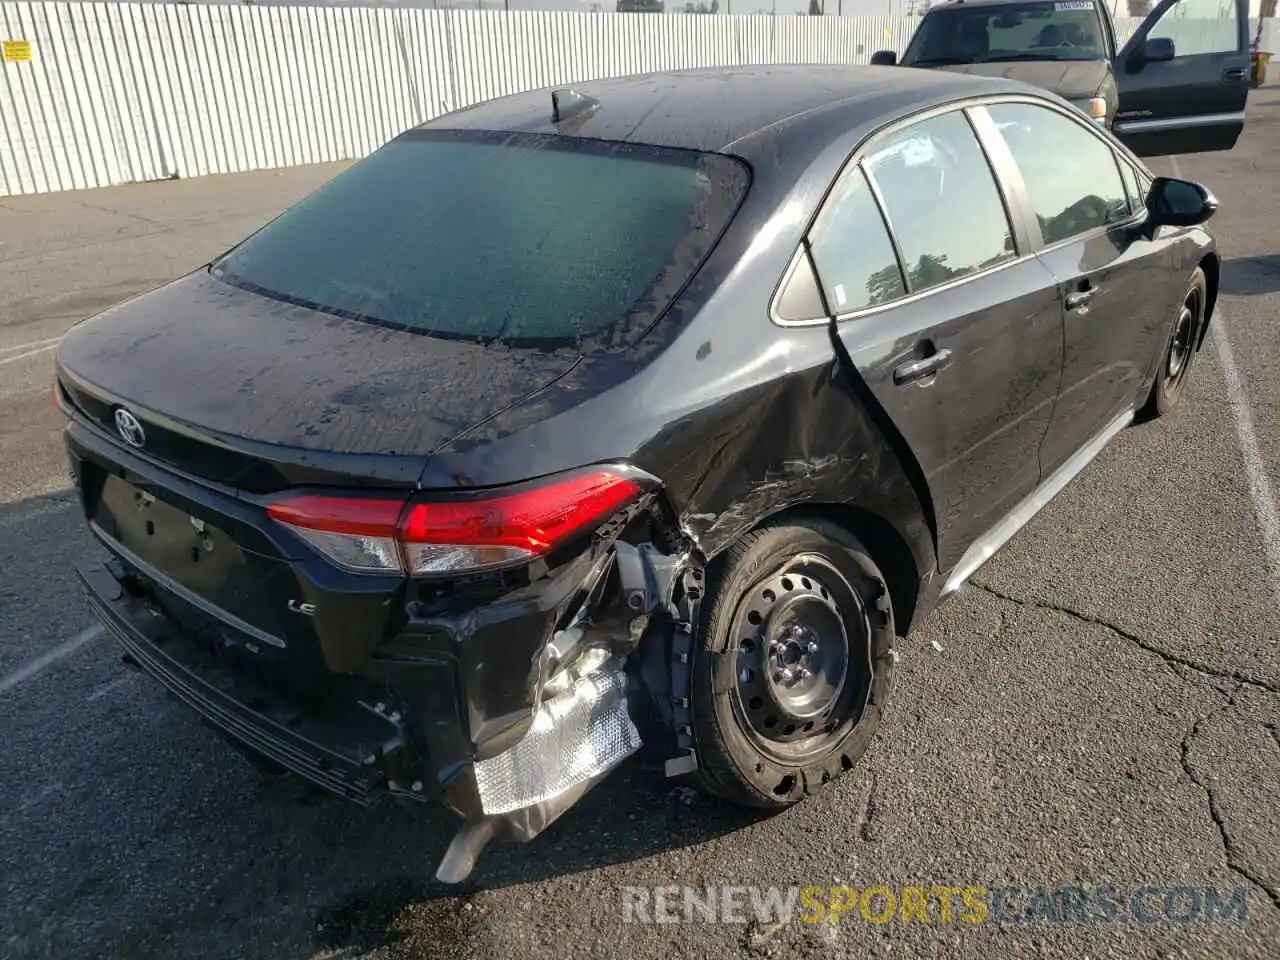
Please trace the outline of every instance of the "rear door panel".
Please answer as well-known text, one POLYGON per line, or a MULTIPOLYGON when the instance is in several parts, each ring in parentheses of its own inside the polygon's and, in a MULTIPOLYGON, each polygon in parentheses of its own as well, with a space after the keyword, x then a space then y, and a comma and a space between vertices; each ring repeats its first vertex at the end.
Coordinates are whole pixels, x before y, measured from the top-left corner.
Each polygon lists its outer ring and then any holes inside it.
POLYGON ((1150 156, 1232 150, 1243 128, 1250 73, 1250 44, 1247 0, 1161 0, 1119 53, 1115 67, 1119 104, 1113 130, 1138 156, 1150 156), (1146 62, 1142 50, 1150 39, 1172 40, 1175 58, 1162 62, 1146 62))
POLYGON ((1062 356, 1061 314, 1053 277, 1039 260, 1024 260, 945 291, 840 325, 839 332, 856 368, 915 455, 929 487, 938 529, 939 569, 950 570, 970 546, 1038 485, 1041 471, 1038 452, 1049 424, 1058 388, 1062 356), (936 352, 950 352, 950 363, 929 381, 897 383, 894 372, 921 357, 924 343, 936 352))
POLYGON ((970 546, 1038 485, 1041 473, 1038 453, 1052 415, 1061 373, 1062 321, 1054 277, 1041 262, 1025 253, 1026 233, 1015 204, 1010 218, 993 174, 963 111, 952 109, 895 130, 871 144, 863 161, 872 174, 868 181, 859 167, 848 172, 819 217, 811 236, 814 260, 833 313, 840 318, 836 331, 861 379, 913 455, 928 488, 937 528, 939 568, 950 571, 970 546))

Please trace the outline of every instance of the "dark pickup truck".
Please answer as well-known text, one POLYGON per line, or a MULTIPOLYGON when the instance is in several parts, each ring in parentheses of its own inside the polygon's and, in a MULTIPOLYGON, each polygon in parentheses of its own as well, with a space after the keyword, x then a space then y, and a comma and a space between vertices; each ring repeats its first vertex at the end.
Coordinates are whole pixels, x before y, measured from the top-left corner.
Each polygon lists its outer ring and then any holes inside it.
POLYGON ((1108 128, 1140 156, 1231 149, 1241 133, 1250 81, 1248 0, 1160 0, 1125 44, 1119 46, 1108 6, 1100 0, 957 0, 927 10, 901 58, 889 50, 874 53, 871 63, 1009 77, 1053 91, 1108 128))

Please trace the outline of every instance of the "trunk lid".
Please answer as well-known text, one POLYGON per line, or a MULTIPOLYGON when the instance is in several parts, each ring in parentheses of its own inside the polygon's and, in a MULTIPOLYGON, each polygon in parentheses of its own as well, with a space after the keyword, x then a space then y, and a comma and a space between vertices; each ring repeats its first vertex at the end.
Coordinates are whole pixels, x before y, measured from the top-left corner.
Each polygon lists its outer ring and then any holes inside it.
POLYGON ((254 493, 266 493, 303 482, 340 482, 344 477, 391 484, 415 484, 431 452, 461 432, 550 385, 570 370, 580 356, 577 349, 518 349, 408 332, 335 316, 260 296, 216 279, 202 270, 74 327, 59 344, 59 375, 73 405, 113 436, 122 439, 115 413, 123 406, 142 427, 141 453, 203 479, 254 493))
POLYGON ((72 407, 109 435, 104 438, 79 429, 69 442, 87 518, 109 547, 148 579, 157 605, 209 649, 295 696, 327 696, 332 674, 355 670, 403 619, 389 600, 403 585, 401 572, 335 579, 327 561, 262 513, 263 496, 297 486, 415 488, 432 451, 464 430, 552 383, 574 367, 579 352, 504 348, 401 331, 282 303, 222 282, 200 271, 74 327, 58 347, 59 383, 72 407), (131 443, 115 418, 123 408, 140 431, 131 443))
POLYGON ((750 182, 746 166, 728 156, 563 136, 417 128, 387 143, 200 271, 75 327, 59 347, 60 373, 72 403, 127 444, 114 419, 137 420, 143 453, 201 478, 255 494, 306 483, 341 485, 352 480, 415 486, 433 450, 561 379, 586 354, 624 350, 638 343, 696 273, 736 210, 750 182))

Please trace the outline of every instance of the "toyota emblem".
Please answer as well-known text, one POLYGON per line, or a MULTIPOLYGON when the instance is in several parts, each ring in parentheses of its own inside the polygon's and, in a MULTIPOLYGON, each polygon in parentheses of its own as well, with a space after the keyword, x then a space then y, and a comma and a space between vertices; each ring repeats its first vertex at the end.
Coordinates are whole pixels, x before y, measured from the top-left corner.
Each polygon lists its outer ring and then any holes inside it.
POLYGON ((126 443, 135 448, 141 448, 147 439, 143 426, 134 414, 124 408, 118 408, 114 416, 117 432, 126 443))

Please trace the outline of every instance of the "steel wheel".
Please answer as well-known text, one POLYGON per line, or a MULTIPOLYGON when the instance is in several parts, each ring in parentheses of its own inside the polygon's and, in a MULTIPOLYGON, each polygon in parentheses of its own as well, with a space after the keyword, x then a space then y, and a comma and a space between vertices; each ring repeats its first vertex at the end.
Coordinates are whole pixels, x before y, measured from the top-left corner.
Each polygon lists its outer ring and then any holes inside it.
POLYGON ((1208 317, 1208 285, 1204 271, 1198 268, 1191 275, 1186 292, 1173 321, 1173 328, 1161 345, 1160 362, 1146 402, 1136 416, 1137 422, 1146 422, 1172 412, 1180 401, 1196 354, 1203 338, 1208 317))
POLYGON ((870 629, 862 601, 844 577, 821 557, 805 554, 765 579, 744 599, 735 624, 740 639, 737 660, 737 708, 745 731, 762 751, 791 761, 821 751, 826 740, 846 724, 856 723, 868 695, 871 672, 868 645, 870 629))
POLYGON ((1169 349, 1165 367, 1166 391, 1171 392, 1180 385, 1195 350, 1199 332, 1202 313, 1200 289, 1193 289, 1185 299, 1179 311, 1169 349))
POLYGON ((693 663, 691 715, 698 767, 692 779, 711 794, 748 806, 771 809, 795 803, 855 766, 874 736, 892 683, 894 622, 887 582, 867 550, 848 532, 824 519, 810 518, 758 528, 729 550, 709 575, 693 663))

